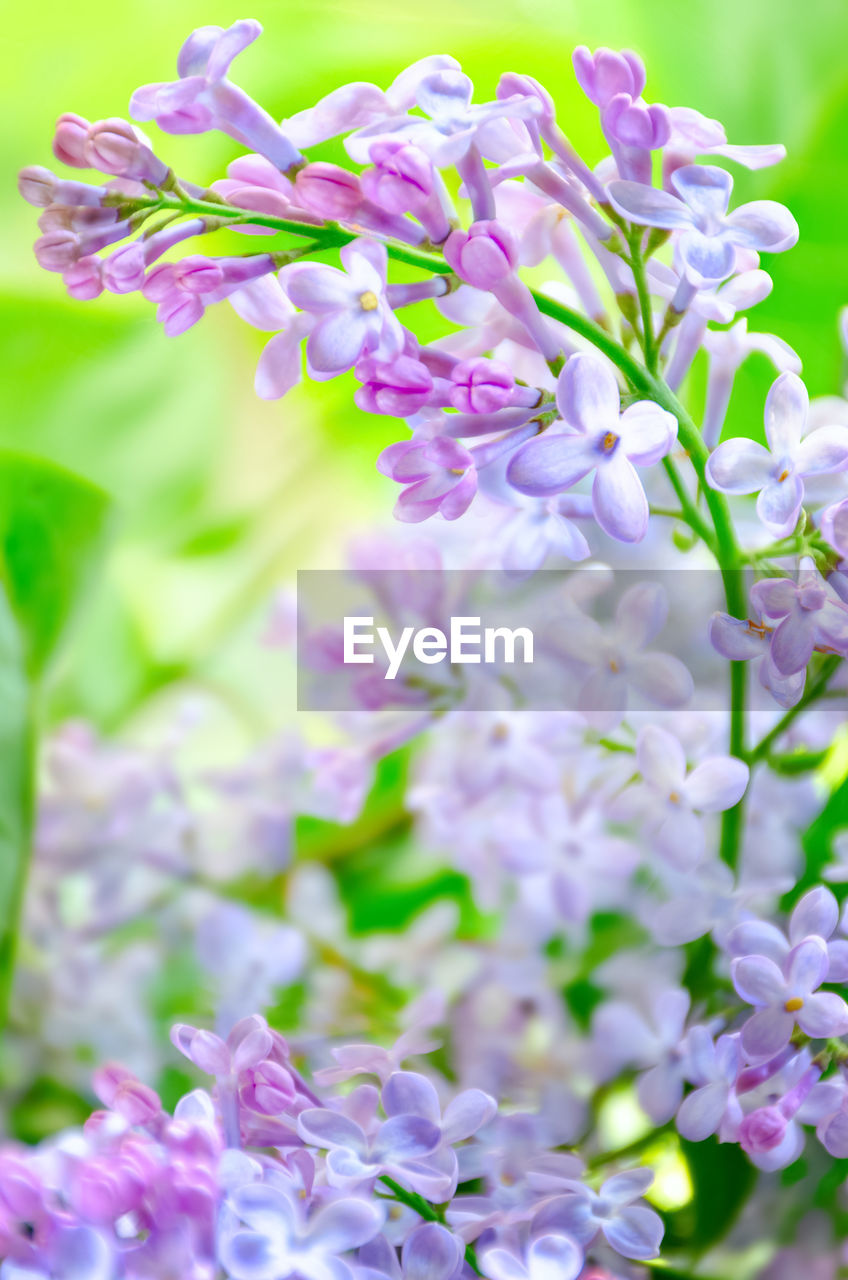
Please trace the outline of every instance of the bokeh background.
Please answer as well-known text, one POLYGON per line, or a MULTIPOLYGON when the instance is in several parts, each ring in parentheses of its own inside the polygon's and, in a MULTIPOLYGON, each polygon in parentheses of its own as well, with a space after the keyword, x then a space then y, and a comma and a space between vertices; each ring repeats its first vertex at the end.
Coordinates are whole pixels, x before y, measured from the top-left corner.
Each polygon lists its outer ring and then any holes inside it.
MULTIPOLYGON (((286 693, 268 698, 268 669, 254 656, 257 627, 272 590, 300 567, 340 566, 348 534, 388 518, 394 494, 373 468, 377 451, 397 434, 393 423, 364 417, 351 404, 351 378, 295 390, 283 403, 262 403, 252 393, 253 368, 262 340, 223 305, 177 341, 165 339, 142 298, 105 296, 90 304, 68 301, 58 277, 38 271, 30 252, 36 213, 16 197, 12 174, 25 163, 49 163, 53 120, 66 109, 94 118, 125 113, 130 92, 142 82, 171 78, 177 49, 193 26, 255 15, 266 33, 237 63, 237 79, 279 118, 302 108, 340 83, 362 78, 386 85, 404 65, 430 52, 451 52, 461 60, 485 101, 503 70, 529 71, 553 91, 564 127, 591 161, 602 153, 595 113, 576 87, 569 58, 575 43, 632 46, 647 59, 649 99, 693 106, 724 121, 731 142, 785 142, 790 155, 784 166, 752 175, 735 168, 739 199, 773 197, 789 204, 801 225, 801 245, 767 264, 775 282, 774 294, 755 312, 754 327, 776 331, 799 350, 813 395, 838 390, 844 373, 834 319, 848 297, 845 203, 848 196, 848 6, 841 0, 430 0, 418 7, 389 0, 256 2, 247 14, 218 0, 152 0, 115 7, 100 0, 44 0, 37 6, 8 6, 4 31, 2 235, 0 242, 3 406, 0 444, 50 457, 97 482, 114 496, 120 517, 106 574, 90 597, 52 688, 50 716, 84 715, 111 732, 119 730, 162 691, 191 678, 239 696, 256 734, 278 717, 286 693)), ((241 150, 223 135, 176 139, 153 133, 162 155, 184 176, 206 184, 241 150)), ((771 368, 754 359, 743 369, 733 410, 736 428, 756 432, 771 368)))

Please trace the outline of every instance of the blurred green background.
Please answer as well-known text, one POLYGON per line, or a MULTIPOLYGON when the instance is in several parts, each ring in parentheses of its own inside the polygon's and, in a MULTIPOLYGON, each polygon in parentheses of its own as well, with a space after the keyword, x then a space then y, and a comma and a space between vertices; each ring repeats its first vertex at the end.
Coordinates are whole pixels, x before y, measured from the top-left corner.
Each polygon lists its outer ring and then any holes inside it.
MULTIPOLYGON (((110 729, 123 725, 152 694, 192 671, 219 685, 264 687, 265 667, 244 655, 255 643, 272 588, 301 568, 340 564, 346 535, 388 519, 394 494, 373 468, 377 450, 398 435, 395 423, 364 418, 351 404, 351 378, 298 389, 282 403, 262 403, 252 393, 253 367, 263 339, 221 306, 181 339, 166 340, 143 299, 105 296, 88 304, 66 299, 59 277, 38 271, 30 252, 37 214, 16 197, 12 174, 25 163, 49 163, 53 121, 65 109, 94 118, 125 113, 130 92, 140 83, 172 77, 177 48, 193 26, 255 15, 266 33, 237 63, 236 78, 279 118, 303 108, 340 83, 365 78, 384 86, 409 62, 433 51, 458 56, 485 101, 503 70, 529 71, 553 91, 564 127, 592 162, 602 154, 596 115, 575 85, 569 56, 576 43, 635 47, 648 61, 648 99, 693 106, 724 121, 731 142, 785 142, 790 158, 780 168, 750 175, 735 167, 738 199, 774 197, 789 203, 802 228, 799 248, 765 263, 775 280, 774 294, 752 315, 752 327, 777 332, 799 350, 813 395, 839 390, 843 371, 834 318, 848 297, 844 201, 848 195, 848 6, 844 0, 531 0, 430 0, 418 7, 382 0, 256 3, 246 13, 215 0, 182 0, 107 7, 102 0, 46 0, 36 8, 9 5, 4 21, 3 237, 0 242, 3 406, 0 444, 50 457, 104 486, 118 501, 118 532, 105 577, 79 621, 53 694, 53 715, 86 714, 110 729)), ((241 150, 224 136, 165 138, 153 131, 158 151, 183 175, 206 184, 241 150)), ((752 359, 742 374, 733 411, 737 428, 756 433, 771 367, 752 359)), ((256 694, 252 710, 259 721, 276 714, 273 701, 256 694)))

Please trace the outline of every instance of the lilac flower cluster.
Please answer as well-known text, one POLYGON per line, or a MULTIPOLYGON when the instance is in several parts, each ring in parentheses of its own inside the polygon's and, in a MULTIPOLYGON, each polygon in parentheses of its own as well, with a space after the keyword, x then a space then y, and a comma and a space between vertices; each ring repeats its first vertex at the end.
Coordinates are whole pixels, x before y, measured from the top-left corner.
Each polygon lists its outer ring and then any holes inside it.
MULTIPOLYGON (((848 403, 809 401, 796 352, 740 317, 772 288, 759 255, 790 250, 799 232, 790 212, 770 199, 733 207, 727 160, 757 170, 782 159, 782 146, 737 146, 695 109, 645 102, 646 71, 635 53, 577 48, 573 66, 610 153, 592 168, 567 140, 547 91, 528 75, 503 74, 490 101, 475 103, 471 82, 449 55, 421 59, 388 85, 346 84, 279 124, 230 79, 231 62, 261 31, 245 21, 194 31, 179 53, 176 80, 138 89, 129 114, 173 134, 223 131, 247 150, 209 190, 175 175, 134 123, 62 116, 53 139, 59 161, 104 175, 98 186, 30 167, 20 177, 22 196, 41 210, 36 256, 79 299, 140 290, 170 337, 186 331, 220 300, 269 337, 255 373, 258 395, 278 399, 307 375, 317 383, 353 371, 361 411, 405 420, 412 436, 388 443, 376 465, 399 489, 396 518, 429 525, 441 547, 383 538, 354 568, 374 588, 374 567, 402 570, 393 617, 424 616, 433 568, 504 565, 521 584, 551 556, 593 568, 556 583, 557 643, 539 666, 574 710, 520 711, 477 681, 395 687, 364 677, 340 747, 276 741, 224 773, 187 780, 174 765, 172 740, 152 759, 69 728, 50 747, 24 934, 45 956, 55 990, 22 958, 14 996, 18 1031, 41 1008, 44 1039, 155 1070, 163 1064, 127 995, 189 935, 215 991, 215 1033, 179 1022, 172 1048, 216 1083, 185 1095, 171 1114, 127 1068, 107 1065, 94 1078, 104 1110, 33 1149, 12 1144, 0 1153, 1 1280, 172 1276, 242 1280, 574 1280, 643 1276, 664 1235, 638 1151, 658 1154, 672 1124, 687 1143, 733 1144, 768 1174, 807 1154, 848 1158, 848 925, 834 886, 847 878, 839 845, 808 864, 802 834, 825 807, 825 786, 845 788, 843 659, 848 653, 848 403), (415 826, 414 871, 459 870, 482 924, 461 923, 456 899, 430 901, 401 931, 349 929, 343 874, 294 855, 295 813, 351 825, 364 811, 376 761, 413 743, 410 781, 398 809, 365 829, 362 843, 415 826), (692 662, 668 651, 669 595, 647 576, 674 549, 712 572, 724 598, 708 625, 697 608, 698 574, 678 575, 692 662), (727 434, 734 377, 751 351, 764 353, 779 374, 766 399, 763 441, 727 434), (288 1041, 256 1013, 300 973, 311 956, 304 1006, 288 1041), (224 228, 282 240, 282 248, 213 258, 187 242, 224 228), (694 708, 697 644, 708 631, 723 676, 719 711, 694 708), (600 1139, 604 1101, 617 1090, 645 1126, 633 1144, 600 1139), (164 922, 158 953, 111 945, 155 909, 164 922), (642 573, 603 624, 593 609, 619 564, 642 573), (230 898, 237 873, 248 867, 265 887, 271 919, 230 898), (699 429, 685 407, 687 376, 696 356, 707 363, 706 409, 699 429), (436 312, 441 336, 424 342, 404 320, 414 303, 436 312), (308 149, 343 136, 348 166, 308 160, 308 149), (393 1048, 347 1043, 354 1023, 366 1042, 399 1028, 393 1048), (544 266, 551 281, 533 289, 526 271, 544 266), (405 1063, 439 1048, 429 1066, 405 1063), (341 265, 308 260, 331 250, 341 265), (751 663, 763 691, 746 688, 751 663)), ((310 648, 327 685, 340 671, 338 636, 319 634, 310 648)))
POLYGON ((93 1085, 104 1109, 94 1112, 82 1129, 61 1134, 33 1152, 11 1146, 0 1149, 0 1243, 3 1277, 134 1277, 174 1275, 256 1280, 284 1275, 355 1280, 425 1275, 445 1279, 482 1275, 494 1280, 552 1265, 571 1278, 583 1272, 584 1257, 653 1258, 664 1232, 660 1217, 640 1201, 653 1176, 642 1168, 614 1174, 597 1191, 585 1183, 579 1158, 538 1148, 511 1194, 509 1208, 499 1199, 497 1174, 483 1175, 484 1194, 464 1195, 460 1187, 511 1145, 494 1099, 476 1088, 457 1092, 421 1072, 404 1070, 377 1047, 353 1046, 336 1051, 339 1065, 317 1073, 314 1088, 298 1073, 285 1040, 258 1015, 238 1021, 226 1038, 185 1025, 173 1027, 172 1041, 200 1071, 215 1079, 212 1092, 199 1088, 183 1096, 170 1116, 156 1093, 124 1068, 111 1064, 98 1069, 93 1085), (379 1086, 363 1081, 346 1094, 317 1095, 323 1079, 377 1076, 379 1086))

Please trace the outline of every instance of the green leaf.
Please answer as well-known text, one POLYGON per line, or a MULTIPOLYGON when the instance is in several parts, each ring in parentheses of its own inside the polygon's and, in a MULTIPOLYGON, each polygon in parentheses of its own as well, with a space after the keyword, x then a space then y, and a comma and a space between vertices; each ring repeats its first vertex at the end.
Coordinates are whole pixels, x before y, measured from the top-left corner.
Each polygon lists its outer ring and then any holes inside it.
POLYGON ((691 1203, 674 1218, 693 1215, 691 1230, 687 1231, 687 1246, 702 1254, 727 1234, 741 1211, 756 1180, 757 1172, 739 1147, 732 1143, 720 1144, 715 1137, 696 1143, 681 1139, 679 1144, 688 1164, 693 1187, 691 1203))
POLYGON ((26 671, 36 680, 44 671, 104 545, 110 504, 107 495, 91 483, 47 461, 0 449, 0 575, 21 634, 26 671))

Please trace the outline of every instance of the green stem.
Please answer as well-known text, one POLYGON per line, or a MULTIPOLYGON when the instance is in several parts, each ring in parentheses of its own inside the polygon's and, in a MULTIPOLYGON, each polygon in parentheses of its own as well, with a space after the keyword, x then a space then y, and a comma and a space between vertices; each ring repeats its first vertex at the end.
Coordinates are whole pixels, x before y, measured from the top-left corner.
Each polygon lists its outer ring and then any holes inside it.
POLYGON ((627 233, 627 239, 630 250, 630 264, 639 301, 642 325, 642 343, 646 366, 651 373, 656 374, 658 359, 658 349, 654 339, 652 310, 640 242, 643 234, 642 227, 631 227, 627 233))
MULTIPOLYGON (((395 1199, 415 1211, 425 1220, 444 1223, 444 1210, 439 1206, 435 1206, 418 1194, 407 1190, 392 1178, 388 1176, 382 1176, 379 1180, 391 1190, 395 1199)), ((483 1274, 479 1265, 474 1248, 470 1244, 465 1247, 466 1262, 479 1277, 483 1274)))

